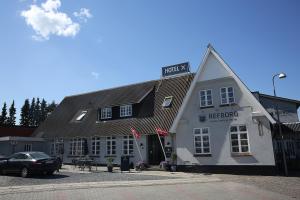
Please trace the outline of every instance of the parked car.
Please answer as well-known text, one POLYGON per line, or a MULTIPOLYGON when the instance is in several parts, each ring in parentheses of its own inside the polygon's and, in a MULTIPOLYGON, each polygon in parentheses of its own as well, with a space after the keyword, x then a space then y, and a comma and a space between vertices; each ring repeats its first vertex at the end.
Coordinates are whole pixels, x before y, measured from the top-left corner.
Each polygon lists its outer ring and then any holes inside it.
POLYGON ((42 152, 20 152, 14 154, 7 158, 0 158, 0 172, 1 174, 12 173, 20 173, 22 177, 26 177, 34 173, 41 173, 51 175, 55 172, 54 171, 58 170, 59 165, 56 159, 54 159, 42 152))

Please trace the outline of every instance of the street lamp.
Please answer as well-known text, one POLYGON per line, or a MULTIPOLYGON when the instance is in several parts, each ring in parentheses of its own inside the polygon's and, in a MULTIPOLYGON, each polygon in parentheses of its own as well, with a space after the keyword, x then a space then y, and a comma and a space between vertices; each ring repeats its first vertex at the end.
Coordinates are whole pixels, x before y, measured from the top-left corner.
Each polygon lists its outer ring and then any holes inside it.
MULTIPOLYGON (((284 171, 286 176, 288 175, 288 170, 287 166, 285 153, 284 146, 284 142, 281 126, 280 118, 279 113, 278 104, 276 104, 277 121, 279 130, 279 132, 281 140, 281 148, 283 160, 284 167, 284 171)), ((273 80, 273 86, 274 96, 277 97, 276 93, 275 82, 275 77, 279 76, 279 79, 283 79, 287 77, 285 73, 281 73, 273 75, 272 82, 273 80)))

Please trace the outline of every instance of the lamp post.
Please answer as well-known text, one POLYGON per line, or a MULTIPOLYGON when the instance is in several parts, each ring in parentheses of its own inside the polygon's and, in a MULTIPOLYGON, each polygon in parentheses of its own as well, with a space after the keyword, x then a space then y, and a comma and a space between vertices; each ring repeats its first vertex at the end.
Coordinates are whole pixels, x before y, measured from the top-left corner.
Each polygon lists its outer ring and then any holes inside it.
MULTIPOLYGON (((276 104, 277 121, 278 125, 279 133, 281 141, 281 148, 283 160, 284 170, 285 175, 287 176, 288 174, 288 170, 286 160, 284 145, 284 139, 283 137, 281 125, 279 111, 278 104, 276 104)), ((283 79, 287 77, 285 73, 280 73, 278 74, 273 75, 272 82, 273 80, 273 88, 274 96, 277 97, 276 92, 275 83, 275 79, 278 75, 279 79, 283 79)))

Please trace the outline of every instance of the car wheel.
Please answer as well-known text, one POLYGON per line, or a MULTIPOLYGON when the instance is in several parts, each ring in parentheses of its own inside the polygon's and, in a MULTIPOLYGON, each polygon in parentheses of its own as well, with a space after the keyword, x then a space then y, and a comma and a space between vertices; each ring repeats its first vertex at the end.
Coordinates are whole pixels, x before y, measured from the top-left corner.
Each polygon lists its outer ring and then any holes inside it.
POLYGON ((22 168, 21 172, 21 176, 24 178, 28 177, 29 173, 28 169, 25 167, 23 168, 22 168))
POLYGON ((48 170, 47 175, 53 175, 54 171, 49 171, 48 170))

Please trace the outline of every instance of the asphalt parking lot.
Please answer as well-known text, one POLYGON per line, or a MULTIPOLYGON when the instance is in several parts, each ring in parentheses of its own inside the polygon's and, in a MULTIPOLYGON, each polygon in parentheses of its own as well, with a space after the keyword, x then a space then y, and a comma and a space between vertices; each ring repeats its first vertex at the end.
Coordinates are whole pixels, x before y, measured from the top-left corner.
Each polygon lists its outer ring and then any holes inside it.
POLYGON ((133 173, 125 173, 117 172, 111 173, 103 171, 96 172, 90 173, 68 172, 63 171, 55 174, 51 176, 41 175, 37 175, 31 176, 27 178, 23 178, 18 175, 12 175, 0 176, 0 187, 14 186, 31 185, 54 184, 70 183, 91 182, 117 181, 130 181, 153 180, 159 180, 177 178, 175 177, 158 176, 152 175, 145 175, 133 173))

